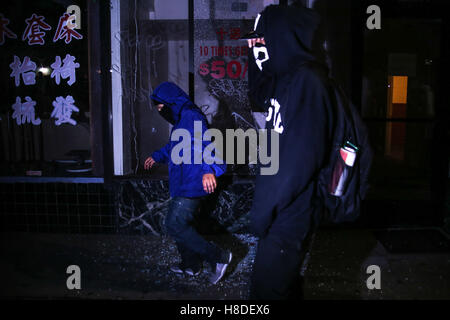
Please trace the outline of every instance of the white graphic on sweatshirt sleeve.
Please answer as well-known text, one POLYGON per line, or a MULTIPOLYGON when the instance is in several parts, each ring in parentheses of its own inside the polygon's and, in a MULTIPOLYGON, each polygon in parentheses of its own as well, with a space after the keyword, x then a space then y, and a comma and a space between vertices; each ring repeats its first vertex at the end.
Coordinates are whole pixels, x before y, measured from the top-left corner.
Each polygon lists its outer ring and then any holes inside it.
POLYGON ((284 128, 281 124, 282 121, 281 116, 280 109, 280 105, 276 99, 271 99, 270 102, 271 102, 271 106, 268 111, 268 116, 266 117, 266 121, 273 121, 273 126, 275 131, 281 134, 283 132, 284 128))

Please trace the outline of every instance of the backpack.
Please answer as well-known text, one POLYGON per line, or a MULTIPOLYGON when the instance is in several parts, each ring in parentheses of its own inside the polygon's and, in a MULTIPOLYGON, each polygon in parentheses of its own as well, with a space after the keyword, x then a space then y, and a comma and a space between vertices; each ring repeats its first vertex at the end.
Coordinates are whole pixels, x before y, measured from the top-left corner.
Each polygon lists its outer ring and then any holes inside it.
POLYGON ((361 204, 366 195, 369 188, 368 179, 373 157, 373 152, 369 142, 368 131, 360 116, 358 111, 346 96, 341 87, 331 79, 331 87, 334 92, 334 126, 333 139, 328 161, 324 167, 318 172, 317 187, 318 200, 325 206, 323 222, 334 223, 353 222, 360 216, 361 204), (353 166, 349 166, 346 162, 350 163, 354 160, 353 166), (345 180, 345 183, 339 183, 345 180))

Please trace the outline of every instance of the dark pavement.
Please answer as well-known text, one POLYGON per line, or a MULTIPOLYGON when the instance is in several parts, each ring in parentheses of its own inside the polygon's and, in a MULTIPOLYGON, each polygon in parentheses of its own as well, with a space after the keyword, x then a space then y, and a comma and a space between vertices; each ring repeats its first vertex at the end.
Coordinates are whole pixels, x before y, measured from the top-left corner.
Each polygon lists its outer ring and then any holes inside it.
MULTIPOLYGON (((209 236, 210 240, 233 251, 234 260, 225 278, 217 286, 207 283, 207 266, 201 275, 194 278, 172 274, 167 268, 179 260, 172 239, 151 236, 15 233, 1 233, 1 245, 0 280, 2 284, 1 297, 27 299, 65 299, 70 298, 97 299, 247 299, 248 285, 257 239, 246 234, 233 234, 209 236), (67 277, 66 270, 69 265, 78 265, 81 270, 81 290, 68 290, 66 286, 67 277)), ((393 299, 450 299, 450 254, 449 237, 439 229, 396 229, 392 230, 348 229, 320 229, 315 238, 305 276, 304 294, 306 299, 360 299, 364 300, 393 299), (370 275, 366 272, 368 265, 378 265, 381 271, 381 289, 367 289, 366 281, 370 275)))

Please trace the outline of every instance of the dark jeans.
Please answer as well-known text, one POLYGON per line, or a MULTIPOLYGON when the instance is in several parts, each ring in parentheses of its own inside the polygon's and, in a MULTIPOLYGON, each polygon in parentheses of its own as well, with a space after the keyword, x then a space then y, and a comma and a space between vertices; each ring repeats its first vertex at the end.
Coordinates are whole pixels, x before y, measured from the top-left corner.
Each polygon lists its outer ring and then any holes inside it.
POLYGON ((166 219, 166 229, 168 233, 175 241, 182 260, 182 267, 187 268, 198 269, 201 265, 203 261, 207 261, 214 267, 216 263, 220 260, 221 250, 213 244, 207 241, 201 236, 196 231, 191 224, 200 207, 201 199, 195 199, 179 197, 175 197, 170 200, 169 209, 166 219))
POLYGON ((255 300, 298 300, 303 299, 303 279, 302 270, 305 266, 305 257, 309 255, 316 230, 316 222, 308 215, 304 218, 303 230, 297 229, 298 237, 287 239, 283 239, 281 235, 272 233, 269 231, 268 235, 260 239, 258 243, 257 252, 254 262, 250 288, 250 299, 255 300))

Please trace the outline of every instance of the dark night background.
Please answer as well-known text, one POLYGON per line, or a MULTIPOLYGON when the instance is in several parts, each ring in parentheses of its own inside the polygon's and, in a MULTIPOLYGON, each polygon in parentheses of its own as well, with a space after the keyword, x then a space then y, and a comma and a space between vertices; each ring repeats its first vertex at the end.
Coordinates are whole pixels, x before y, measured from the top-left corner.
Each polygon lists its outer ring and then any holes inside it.
MULTIPOLYGON (((247 78, 243 75, 233 79, 228 73, 218 79, 201 74, 200 65, 218 60, 246 65, 246 56, 201 56, 199 48, 206 46, 243 46, 242 42, 219 37, 218 30, 239 29, 243 32, 252 26, 255 14, 271 1, 193 0, 181 2, 150 0, 122 1, 86 1, 44 0, 31 2, 17 1, 0 4, 0 13, 11 21, 8 27, 17 34, 17 39, 6 38, 0 49, 1 92, 0 119, 0 173, 1 297, 5 299, 246 299, 257 239, 248 233, 248 215, 252 199, 255 168, 250 165, 230 166, 228 174, 219 179, 219 190, 204 204, 197 226, 207 238, 232 251, 235 259, 226 277, 216 286, 208 284, 206 272, 194 279, 170 274, 168 267, 179 260, 173 241, 166 236, 164 221, 169 198, 166 166, 158 166, 150 172, 142 169, 147 156, 167 142, 170 127, 157 113, 148 96, 161 81, 174 81, 187 92, 202 109, 214 128, 258 128, 258 114, 254 113, 246 95, 247 78), (52 77, 36 73, 36 85, 15 87, 9 66, 15 56, 28 56, 39 66, 49 66, 58 54, 63 59, 67 52, 76 57, 80 67, 76 72, 77 82, 69 87, 65 78, 58 87, 52 77), (73 3, 81 7, 83 40, 52 42, 59 18, 73 3), (51 103, 59 95, 72 95, 81 112, 72 114, 78 125, 64 124, 57 128, 50 119, 51 103), (29 96, 37 102, 36 113, 44 122, 39 126, 17 125, 11 117, 15 96, 29 96), (33 12, 43 16, 52 29, 46 33, 44 46, 30 46, 21 39, 26 20, 33 12), (82 290, 67 290, 66 267, 77 264, 82 269, 82 290), (120 118, 122 148, 118 152, 115 133, 120 118), (116 108, 117 83, 121 88, 121 113, 116 108), (117 158, 122 163, 122 172, 114 171, 117 158), (121 21, 112 27, 110 20, 115 14, 121 21), (26 175, 30 171, 39 172, 40 176, 26 175)), ((304 295, 307 300, 339 299, 352 300, 446 300, 450 298, 450 225, 449 154, 450 150, 449 51, 449 17, 445 8, 446 1, 428 0, 369 1, 363 0, 317 0, 302 2, 320 13, 323 19, 317 38, 317 48, 330 68, 330 73, 344 88, 367 124, 375 156, 370 180, 371 188, 358 221, 342 225, 323 225, 315 236, 304 270, 304 295), (382 290, 369 290, 366 285, 368 265, 379 265, 382 273, 382 290), (381 8, 381 30, 367 30, 367 7, 374 3, 381 8), (404 102, 395 100, 399 77, 409 77, 404 102)), ((274 1, 287 5, 295 1, 274 1)))

